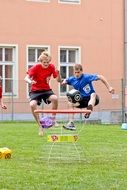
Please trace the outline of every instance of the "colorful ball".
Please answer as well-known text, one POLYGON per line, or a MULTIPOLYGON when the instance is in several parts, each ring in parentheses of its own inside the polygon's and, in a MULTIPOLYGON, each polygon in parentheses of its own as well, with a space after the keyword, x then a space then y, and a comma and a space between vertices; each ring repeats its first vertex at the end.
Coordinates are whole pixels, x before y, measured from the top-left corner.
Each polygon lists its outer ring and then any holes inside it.
POLYGON ((40 120, 40 122, 43 128, 48 128, 52 127, 55 123, 54 117, 53 119, 51 116, 43 116, 40 120))

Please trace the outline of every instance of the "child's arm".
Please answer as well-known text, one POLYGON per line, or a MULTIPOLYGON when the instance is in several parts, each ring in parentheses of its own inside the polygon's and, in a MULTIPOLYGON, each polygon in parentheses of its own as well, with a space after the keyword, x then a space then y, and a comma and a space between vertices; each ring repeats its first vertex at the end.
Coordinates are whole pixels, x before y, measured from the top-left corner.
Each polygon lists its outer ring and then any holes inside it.
POLYGON ((113 94, 115 93, 115 91, 113 87, 111 86, 110 85, 107 80, 103 75, 98 75, 98 77, 104 84, 107 88, 110 93, 113 94))
POLYGON ((32 80, 28 74, 27 74, 24 79, 28 84, 35 84, 37 82, 33 80, 32 80))
POLYGON ((2 109, 7 109, 7 107, 3 102, 2 96, 0 99, 0 104, 2 109))
POLYGON ((56 77, 57 82, 61 82, 60 83, 62 82, 61 76, 59 70, 56 70, 57 74, 57 79, 56 77))

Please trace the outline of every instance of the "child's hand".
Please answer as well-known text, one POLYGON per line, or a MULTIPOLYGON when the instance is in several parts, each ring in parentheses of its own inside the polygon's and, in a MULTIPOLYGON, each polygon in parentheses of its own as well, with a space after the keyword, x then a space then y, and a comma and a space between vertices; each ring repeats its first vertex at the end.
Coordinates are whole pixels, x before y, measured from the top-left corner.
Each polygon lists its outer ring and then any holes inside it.
POLYGON ((2 109, 7 109, 7 106, 3 104, 2 103, 2 107, 1 105, 2 109))
POLYGON ((37 82, 33 80, 32 79, 30 84, 36 84, 37 82))
POLYGON ((115 92, 114 88, 110 87, 109 90, 110 93, 112 94, 116 93, 115 92))
POLYGON ((66 79, 64 79, 61 84, 62 85, 66 85, 67 84, 66 79))
POLYGON ((49 82, 51 78, 52 77, 47 77, 46 80, 48 84, 49 82))

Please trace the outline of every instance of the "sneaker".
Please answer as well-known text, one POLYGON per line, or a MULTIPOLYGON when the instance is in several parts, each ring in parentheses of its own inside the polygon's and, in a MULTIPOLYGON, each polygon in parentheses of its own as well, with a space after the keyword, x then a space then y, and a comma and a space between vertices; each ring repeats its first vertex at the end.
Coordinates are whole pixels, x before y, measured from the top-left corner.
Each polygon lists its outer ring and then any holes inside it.
POLYGON ((74 124, 74 122, 70 122, 65 126, 63 126, 64 129, 71 130, 76 130, 76 128, 74 124))
MULTIPOLYGON (((87 110, 93 111, 93 106, 92 105, 88 105, 87 110)), ((87 113, 83 116, 86 118, 90 118, 89 117, 91 113, 87 113)))

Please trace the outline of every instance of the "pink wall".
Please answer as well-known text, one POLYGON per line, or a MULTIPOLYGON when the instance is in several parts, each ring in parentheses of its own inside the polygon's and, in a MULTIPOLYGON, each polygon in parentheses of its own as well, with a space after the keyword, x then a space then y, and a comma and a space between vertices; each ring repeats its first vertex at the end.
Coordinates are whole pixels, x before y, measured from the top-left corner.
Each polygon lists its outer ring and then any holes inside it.
MULTIPOLYGON (((18 54, 19 64, 19 80, 23 80, 25 75, 26 69, 26 46, 31 44, 34 45, 50 45, 51 49, 51 53, 54 61, 57 66, 58 64, 58 46, 63 45, 71 46, 73 45, 81 47, 81 63, 83 64, 85 72, 102 74, 117 87, 116 81, 123 78, 124 69, 124 35, 123 10, 124 12, 123 4, 123 0, 87 0, 89 1, 82 0, 81 5, 61 4, 56 0, 53 0, 49 3, 43 3, 31 2, 23 0, 5 0, 0 2, 0 44, 18 44, 19 50, 18 54)), ((26 85, 24 81, 21 90, 19 86, 19 100, 27 101, 26 98, 26 85)), ((109 96, 102 84, 98 87, 98 92, 104 91, 102 97, 106 98, 106 96, 109 96), (99 89, 100 86, 103 89, 99 89)), ((101 105, 108 108, 112 103, 112 99, 109 103, 105 102, 101 105)), ((58 94, 58 86, 56 82, 53 90, 58 94)), ((59 106, 62 107, 64 99, 60 97, 60 102, 59 106)), ((120 106, 120 102, 116 104, 116 108, 120 106)))

